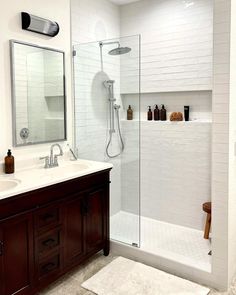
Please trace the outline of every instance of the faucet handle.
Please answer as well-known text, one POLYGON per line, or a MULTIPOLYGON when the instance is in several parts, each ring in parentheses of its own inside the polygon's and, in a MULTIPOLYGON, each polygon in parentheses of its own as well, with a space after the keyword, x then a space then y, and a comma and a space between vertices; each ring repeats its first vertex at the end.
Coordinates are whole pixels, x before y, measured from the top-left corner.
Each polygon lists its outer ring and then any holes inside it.
POLYGON ((46 157, 41 157, 38 159, 43 160, 45 159, 45 164, 44 168, 50 168, 49 160, 49 156, 44 156, 46 157))

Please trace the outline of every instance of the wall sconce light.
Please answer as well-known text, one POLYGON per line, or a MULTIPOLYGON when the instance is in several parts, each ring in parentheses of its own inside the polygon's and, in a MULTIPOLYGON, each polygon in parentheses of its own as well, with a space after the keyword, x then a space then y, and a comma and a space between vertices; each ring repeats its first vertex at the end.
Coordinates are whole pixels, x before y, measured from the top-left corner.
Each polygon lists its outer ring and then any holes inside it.
POLYGON ((26 30, 45 35, 53 37, 57 35, 59 32, 59 25, 55 22, 36 16, 30 14, 25 12, 21 12, 22 25, 22 29, 26 30))

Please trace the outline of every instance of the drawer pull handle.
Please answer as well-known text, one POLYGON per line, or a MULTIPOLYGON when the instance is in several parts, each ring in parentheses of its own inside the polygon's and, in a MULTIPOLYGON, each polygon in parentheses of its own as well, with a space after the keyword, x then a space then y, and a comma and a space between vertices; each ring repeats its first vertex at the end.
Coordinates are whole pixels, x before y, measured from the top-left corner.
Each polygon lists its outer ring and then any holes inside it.
POLYGON ((3 241, 0 241, 0 256, 4 255, 3 254, 3 245, 4 245, 3 241))
POLYGON ((49 263, 45 265, 42 267, 43 271, 48 272, 52 270, 52 268, 53 270, 56 265, 56 264, 52 262, 50 263, 49 263))
POLYGON ((52 238, 50 238, 46 240, 41 243, 45 246, 49 246, 47 247, 52 246, 55 244, 56 241, 52 238))

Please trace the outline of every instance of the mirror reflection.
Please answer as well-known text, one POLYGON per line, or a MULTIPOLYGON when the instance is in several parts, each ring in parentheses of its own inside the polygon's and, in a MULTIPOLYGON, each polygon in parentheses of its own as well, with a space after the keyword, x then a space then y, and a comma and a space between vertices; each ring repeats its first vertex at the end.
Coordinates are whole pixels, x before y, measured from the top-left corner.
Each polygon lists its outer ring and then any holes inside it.
POLYGON ((26 145, 40 143, 66 140, 65 102, 65 88, 64 65, 64 53, 60 51, 55 50, 22 43, 17 41, 11 41, 12 71, 13 121, 13 142, 14 146, 26 145))

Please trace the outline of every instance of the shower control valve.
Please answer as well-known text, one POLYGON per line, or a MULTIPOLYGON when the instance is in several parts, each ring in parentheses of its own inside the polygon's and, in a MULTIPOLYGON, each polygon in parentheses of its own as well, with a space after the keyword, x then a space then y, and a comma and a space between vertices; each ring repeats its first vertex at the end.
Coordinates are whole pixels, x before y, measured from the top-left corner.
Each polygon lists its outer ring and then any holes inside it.
POLYGON ((114 104, 114 109, 117 109, 115 110, 120 109, 120 105, 114 104))

